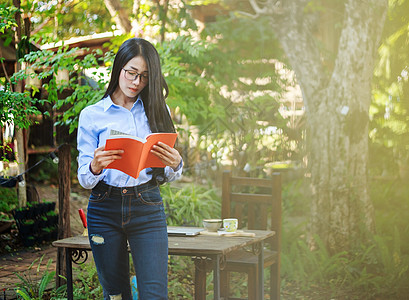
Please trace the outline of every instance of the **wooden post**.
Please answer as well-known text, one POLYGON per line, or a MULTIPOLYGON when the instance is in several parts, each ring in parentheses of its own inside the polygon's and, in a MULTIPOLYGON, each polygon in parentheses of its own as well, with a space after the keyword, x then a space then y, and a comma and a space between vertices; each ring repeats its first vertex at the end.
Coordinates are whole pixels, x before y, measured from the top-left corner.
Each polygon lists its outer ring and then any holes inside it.
MULTIPOLYGON (((25 169, 25 158, 23 130, 17 127, 15 127, 16 131, 15 136, 16 136, 15 143, 16 147, 14 148, 17 149, 16 154, 16 158, 18 165, 18 170, 19 174, 23 174, 22 176, 24 181, 25 181, 25 177, 24 173, 25 169)), ((27 202, 27 194, 26 185, 20 185, 19 183, 18 188, 18 195, 19 207, 22 207, 26 206, 27 202)))
MULTIPOLYGON (((71 151, 71 145, 65 144, 58 149, 59 163, 58 167, 59 181, 58 204, 59 216, 58 239, 66 238, 71 236, 70 223, 70 195, 71 185, 70 179, 71 151)), ((59 287, 64 284, 63 279, 58 276, 61 275, 66 277, 65 252, 63 248, 58 248, 57 256, 56 269, 56 286, 59 287)))
MULTIPOLYGON (((21 175, 25 170, 25 151, 24 144, 23 129, 15 127, 15 132, 16 140, 15 138, 16 150, 16 158, 18 165, 18 171, 21 175)), ((15 18, 17 25, 15 32, 15 38, 16 52, 19 51, 18 46, 20 42, 22 37, 21 22, 21 17, 19 9, 15 14, 15 18)), ((27 201, 26 189, 26 185, 19 185, 18 190, 19 207, 25 206, 27 201)), ((17 92, 22 93, 24 89, 22 80, 21 80, 16 83, 15 90, 17 92)), ((15 72, 21 71, 21 63, 17 60, 15 66, 15 72)), ((19 0, 13 0, 13 4, 16 8, 20 9, 21 5, 19 0)), ((25 180, 25 176, 23 173, 23 180, 25 180)))

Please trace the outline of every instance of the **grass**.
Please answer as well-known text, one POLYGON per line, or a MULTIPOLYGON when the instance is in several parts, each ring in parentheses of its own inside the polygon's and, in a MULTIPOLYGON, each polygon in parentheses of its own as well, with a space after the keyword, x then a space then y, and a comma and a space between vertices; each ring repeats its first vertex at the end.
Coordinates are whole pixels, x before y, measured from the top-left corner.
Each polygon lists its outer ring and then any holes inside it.
POLYGON ((20 273, 15 273, 20 281, 17 285, 16 290, 16 294, 20 299, 29 300, 33 300, 54 299, 58 298, 65 293, 66 286, 64 285, 57 289, 52 287, 51 291, 48 291, 49 287, 53 282, 55 278, 55 271, 49 271, 49 267, 52 262, 51 258, 47 263, 46 268, 41 274, 40 269, 44 256, 44 254, 41 258, 34 260, 26 272, 20 273), (37 261, 38 263, 37 268, 34 268, 37 261))
POLYGON ((363 300, 370 299, 408 299, 409 291, 408 279, 409 275, 409 226, 407 221, 409 217, 409 187, 400 181, 380 182, 373 181, 370 189, 376 212, 375 219, 377 226, 377 232, 371 235, 369 240, 356 242, 355 247, 351 250, 330 255, 317 236, 315 238, 319 246, 314 252, 309 249, 305 236, 305 222, 294 225, 289 221, 291 217, 299 215, 299 208, 308 206, 308 200, 303 197, 302 188, 298 194, 293 188, 303 186, 296 183, 290 184, 291 192, 284 190, 283 201, 294 202, 285 206, 283 230, 282 263, 281 273, 283 294, 285 299, 355 299, 363 300))

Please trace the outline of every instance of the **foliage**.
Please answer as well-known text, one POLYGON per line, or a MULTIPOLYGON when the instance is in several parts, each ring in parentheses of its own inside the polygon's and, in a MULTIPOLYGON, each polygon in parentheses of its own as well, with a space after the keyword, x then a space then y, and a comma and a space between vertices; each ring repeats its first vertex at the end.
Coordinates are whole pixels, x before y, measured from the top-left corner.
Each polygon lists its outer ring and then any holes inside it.
MULTIPOLYGON (((4 45, 7 46, 11 43, 13 37, 12 33, 14 32, 8 30, 11 28, 17 26, 14 16, 17 10, 17 8, 13 6, 11 6, 1 3, 0 6, 0 20, 1 18, 0 27, 0 37, 4 39, 4 45)), ((0 58, 1 60, 4 58, 0 58)))
POLYGON ((194 264, 191 257, 181 256, 169 256, 168 273, 168 295, 169 299, 191 299, 194 292, 194 286, 193 282, 194 276, 194 264))
POLYGON ((112 25, 110 16, 103 1, 80 1, 76 0, 72 1, 62 1, 57 4, 52 1, 43 1, 21 0, 21 9, 24 14, 31 16, 32 34, 33 39, 38 43, 49 43, 54 42, 74 36, 87 35, 94 33, 106 32, 111 30, 112 25))
POLYGON ((12 92, 7 90, 0 90, 0 105, 1 109, 0 114, 0 123, 6 123, 10 124, 12 123, 20 128, 28 128, 31 123, 29 116, 32 115, 39 115, 40 111, 33 105, 37 102, 30 97, 29 93, 25 92, 25 93, 12 92))
MULTIPOLYGON (((108 64, 112 59, 111 53, 109 52, 102 56, 102 51, 97 50, 81 59, 77 57, 76 53, 79 49, 78 48, 68 49, 68 47, 60 47, 56 53, 49 50, 38 51, 30 53, 24 56, 24 61, 30 64, 33 73, 28 74, 23 70, 12 75, 13 80, 20 80, 25 79, 29 76, 38 76, 38 78, 49 82, 43 84, 43 88, 48 92, 48 102, 53 104, 56 109, 60 109, 64 107, 64 113, 56 125, 68 125, 71 134, 77 126, 79 114, 82 109, 88 105, 95 103, 101 99, 104 91, 104 87, 106 83, 103 78, 104 75, 102 71, 95 71, 94 74, 96 80, 92 80, 83 74, 86 69, 98 67, 100 63, 104 64, 108 64), (72 75, 68 82, 58 83, 55 75, 61 70, 67 70, 72 75), (74 92, 65 99, 58 99, 58 93, 68 88, 74 92), (34 73, 34 70, 38 70, 38 74, 34 73)), ((31 87, 35 90, 37 88, 31 87)))
POLYGON ((216 159, 226 158, 231 160, 236 169, 241 170, 247 165, 253 170, 262 169, 268 162, 289 159, 297 159, 292 152, 287 124, 288 120, 283 119, 279 112, 280 100, 285 87, 292 84, 279 74, 279 69, 285 70, 285 64, 281 63, 284 59, 277 41, 270 32, 266 32, 268 24, 266 19, 249 20, 232 15, 222 16, 216 22, 208 24, 202 35, 202 39, 209 39, 215 41, 215 45, 207 54, 209 58, 208 65, 205 69, 206 79, 211 81, 214 86, 214 100, 218 105, 219 113, 207 118, 200 126, 200 133, 208 138, 210 144, 208 149, 216 159))
POLYGON ((167 41, 161 44, 156 45, 162 61, 162 70, 165 75, 169 88, 169 98, 168 102, 171 107, 179 109, 181 113, 187 117, 189 124, 199 124, 215 112, 215 110, 212 106, 208 95, 210 92, 209 81, 201 76, 202 69, 201 66, 207 62, 206 56, 208 56, 208 52, 212 45, 203 41, 196 41, 191 37, 178 36, 175 40, 167 41))
POLYGON ((13 188, 7 188, 1 187, 0 190, 0 220, 5 219, 10 219, 10 212, 14 209, 18 207, 17 189, 13 188))
POLYGON ((200 40, 188 37, 179 37, 174 40, 167 41, 158 46, 158 50, 163 60, 163 69, 170 87, 169 105, 182 116, 176 115, 176 119, 185 121, 180 131, 193 140, 197 147, 207 152, 219 163, 224 159, 234 159, 233 163, 241 170, 248 162, 254 169, 261 168, 268 162, 279 159, 296 158, 293 145, 294 137, 290 138, 290 131, 287 127, 287 120, 283 119, 278 111, 279 105, 278 100, 287 81, 278 74, 275 57, 281 58, 282 54, 274 38, 264 32, 267 20, 261 20, 251 23, 246 19, 228 18, 224 17, 219 21, 209 25, 203 32, 200 40), (278 139, 279 134, 284 137, 278 139), (197 130, 198 134, 193 133, 197 130))
POLYGON ((94 261, 90 259, 90 261, 84 264, 77 265, 76 269, 78 273, 76 281, 74 282, 74 286, 73 290, 75 299, 103 299, 103 291, 98 279, 98 277, 94 261))
POLYGON ((407 167, 409 163, 409 71, 409 53, 407 50, 409 46, 409 18, 407 14, 409 7, 409 1, 390 1, 389 11, 382 39, 382 45, 378 48, 379 58, 374 74, 372 98, 373 98, 370 113, 371 119, 369 136, 372 143, 370 144, 371 164, 372 173, 376 175, 394 175, 399 167, 406 170, 406 174, 401 173, 400 176, 408 176, 407 167))
MULTIPOLYGON (((47 158, 38 166, 34 169, 30 170, 30 172, 27 172, 27 177, 30 181, 31 182, 46 182, 49 184, 58 184, 58 164, 53 163, 52 159, 51 158, 47 158)), ((34 160, 38 159, 38 155, 33 155, 32 158, 34 160)))
POLYGON ((309 182, 308 178, 302 178, 304 179, 283 181, 282 198, 286 200, 282 202, 283 210, 283 216, 300 217, 302 218, 309 214, 310 205, 309 201, 306 200, 310 194, 308 186, 309 182))
MULTIPOLYGON (((38 43, 47 43, 56 42, 62 39, 67 39, 74 36, 81 36, 112 31, 118 28, 117 24, 113 23, 112 18, 103 0, 85 0, 62 1, 57 4, 50 0, 43 1, 21 0, 21 11, 26 15, 31 15, 32 35, 33 39, 38 43)), ((166 32, 179 32, 197 27, 189 12, 193 5, 208 4, 219 0, 171 1, 166 5, 161 1, 146 0, 142 1, 125 0, 118 2, 120 7, 116 9, 126 11, 129 15, 129 19, 133 26, 133 35, 139 36, 148 32, 157 35, 163 34, 166 32)), ((6 1, 11 4, 11 0, 6 1)))
MULTIPOLYGON (((48 271, 49 267, 52 262, 51 258, 46 265, 46 269, 42 275, 40 273, 40 268, 44 255, 41 258, 34 260, 32 264, 29 267, 27 271, 22 274, 16 273, 15 274, 21 280, 17 285, 16 293, 19 298, 26 300, 41 300, 45 298, 47 286, 54 280, 55 276, 55 271, 48 271), (35 273, 33 278, 30 272, 34 265, 38 260, 38 265, 35 273)), ((62 286, 53 292, 54 296, 61 296, 64 294, 66 286, 62 286)))
MULTIPOLYGON (((374 200, 376 214, 377 234, 371 236, 366 240, 357 240, 353 249, 331 255, 325 248, 319 238, 315 237, 318 247, 311 250, 305 232, 306 225, 302 222, 298 224, 298 213, 289 209, 283 217, 282 256, 281 267, 282 289, 286 291, 295 291, 299 294, 310 295, 312 299, 323 299, 343 297, 347 294, 348 299, 405 299, 408 292, 407 279, 409 275, 409 228, 407 224, 409 199, 407 197, 409 190, 407 186, 403 186, 399 181, 382 183, 378 181, 371 184, 371 194, 374 200), (386 203, 384 199, 390 199, 386 203)), ((286 203, 295 201, 309 203, 307 196, 293 191, 289 193, 288 188, 303 191, 302 185, 292 184, 285 186, 283 193, 283 201, 284 205, 291 208, 294 204, 286 203), (299 195, 298 199, 294 198, 291 194, 299 195)), ((291 298, 296 298, 294 293, 291 298)))
POLYGON ((399 242, 402 250, 404 250, 403 254, 409 255, 409 228, 408 222, 407 221, 409 209, 409 186, 402 181, 398 180, 385 180, 387 181, 372 180, 370 187, 372 197, 374 204, 377 229, 376 229, 379 235, 389 237, 389 247, 392 243, 399 242), (397 231, 400 240, 395 240, 396 234, 397 231))
MULTIPOLYGON (((386 247, 386 242, 390 239, 374 235, 372 243, 366 245, 362 244, 349 252, 341 252, 331 256, 317 237, 315 237, 320 249, 311 250, 305 240, 299 237, 295 237, 294 242, 288 247, 283 247, 282 258, 282 276, 285 283, 292 282, 305 291, 309 291, 318 287, 327 294, 319 299, 325 299, 329 296, 334 297, 345 293, 353 295, 355 299, 372 299, 379 296, 388 298, 403 299, 398 297, 407 294, 406 280, 408 275, 409 255, 401 256, 399 249, 386 247)), ((394 238, 399 239, 399 235, 394 238)))
MULTIPOLYGON (((21 93, 17 92, 13 92, 11 82, 5 82, 4 87, 0 89, 0 124, 6 124, 13 125, 19 128, 28 128, 32 123, 29 117, 33 115, 39 115, 40 111, 35 106, 37 100, 30 97, 29 93, 25 92, 21 93)), ((0 39, 4 40, 3 46, 9 46, 13 39, 14 32, 13 28, 17 25, 16 20, 14 19, 17 8, 11 5, 6 5, 2 3, 0 6, 0 39)), ((4 68, 3 62, 5 57, 1 57, 0 60, 1 67, 4 68)), ((6 159, 2 157, 3 161, 7 161, 6 159)), ((25 38, 23 42, 22 43, 26 42, 25 38)), ((20 51, 20 44, 18 49, 20 51)), ((0 147, 4 147, 1 144, 0 147)))
POLYGON ((180 187, 175 187, 167 184, 162 186, 161 187, 161 194, 166 207, 166 212, 168 217, 167 222, 169 226, 184 225, 197 226, 202 227, 202 219, 219 218, 219 214, 221 210, 221 206, 220 197, 214 188, 195 185, 191 184, 180 187))
MULTIPOLYGON (((35 183, 43 183, 45 182, 49 184, 58 184, 59 177, 58 174, 58 163, 54 162, 53 158, 48 156, 44 157, 43 155, 37 154, 33 154, 30 158, 37 163, 40 163, 36 167, 29 170, 26 174, 29 181, 35 183), (38 162, 42 161, 42 163, 38 162)), ((71 147, 71 157, 70 176, 71 180, 77 180, 77 172, 78 164, 76 159, 78 156, 78 151, 75 147, 71 147)))

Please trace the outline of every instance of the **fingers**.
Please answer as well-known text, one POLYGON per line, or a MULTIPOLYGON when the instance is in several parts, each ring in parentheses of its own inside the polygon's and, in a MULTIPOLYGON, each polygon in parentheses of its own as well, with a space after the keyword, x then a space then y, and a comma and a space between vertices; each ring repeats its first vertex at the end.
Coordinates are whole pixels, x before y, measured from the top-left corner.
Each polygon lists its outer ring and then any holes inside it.
POLYGON ((111 163, 116 160, 122 158, 121 154, 125 151, 121 150, 111 150, 105 151, 105 146, 102 146, 94 150, 94 157, 92 161, 91 162, 91 170, 94 174, 98 174, 106 167, 111 163))
POLYGON ((154 145, 152 150, 151 151, 154 155, 158 156, 162 162, 166 165, 171 167, 175 170, 179 165, 182 159, 178 151, 175 149, 161 142, 158 142, 158 144, 154 145))

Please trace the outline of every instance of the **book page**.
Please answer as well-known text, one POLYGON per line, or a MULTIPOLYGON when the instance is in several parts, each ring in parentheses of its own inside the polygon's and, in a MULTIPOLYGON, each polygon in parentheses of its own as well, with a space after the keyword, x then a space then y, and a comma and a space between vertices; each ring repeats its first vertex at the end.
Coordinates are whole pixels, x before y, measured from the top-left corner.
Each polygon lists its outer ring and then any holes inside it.
POLYGON ((128 134, 115 130, 111 129, 110 132, 110 137, 109 135, 108 139, 117 138, 131 138, 139 141, 143 143, 147 142, 146 141, 146 139, 135 136, 128 134))

